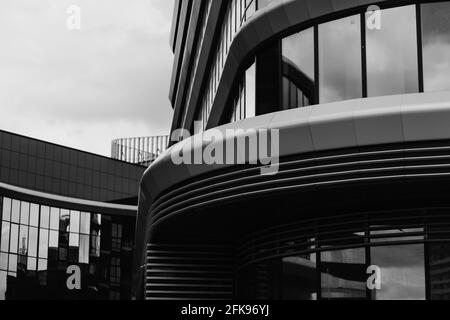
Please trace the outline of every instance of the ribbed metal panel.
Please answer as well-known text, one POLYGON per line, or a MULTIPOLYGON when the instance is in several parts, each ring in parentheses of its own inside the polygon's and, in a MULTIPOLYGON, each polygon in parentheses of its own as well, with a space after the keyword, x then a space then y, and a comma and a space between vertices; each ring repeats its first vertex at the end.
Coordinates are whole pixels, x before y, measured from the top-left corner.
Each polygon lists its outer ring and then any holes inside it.
POLYGON ((149 244, 147 248, 146 296, 146 300, 224 300, 231 299, 233 292, 232 270, 233 268, 231 248, 220 246, 203 246, 169 245, 149 244))

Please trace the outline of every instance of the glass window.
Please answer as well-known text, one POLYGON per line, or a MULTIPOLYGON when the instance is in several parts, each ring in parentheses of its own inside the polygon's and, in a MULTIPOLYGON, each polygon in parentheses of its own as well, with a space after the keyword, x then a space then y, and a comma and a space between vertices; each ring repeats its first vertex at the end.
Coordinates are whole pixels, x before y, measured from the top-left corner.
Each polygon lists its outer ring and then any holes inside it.
POLYGON ((6 300, 7 282, 7 272, 1 271, 0 272, 0 300, 6 300))
POLYGON ((61 209, 60 212, 60 219, 59 230, 62 231, 69 232, 70 220, 70 214, 69 210, 61 209))
POLYGON ((245 114, 245 118, 249 118, 257 116, 256 115, 256 107, 255 103, 256 93, 256 70, 255 63, 253 63, 253 65, 247 69, 245 75, 246 105, 245 114))
POLYGON ((54 230, 59 230, 60 211, 59 209, 60 208, 51 208, 50 215, 50 228, 54 230))
POLYGON ((80 236, 79 255, 79 263, 86 264, 90 263, 89 262, 89 235, 85 235, 83 234, 81 235, 80 236))
POLYGON ((426 298, 425 285, 424 248, 423 244, 416 245, 405 245, 393 246, 371 247, 371 264, 377 266, 381 269, 381 290, 376 290, 372 291, 372 299, 377 300, 423 300, 426 298))
POLYGON ((32 271, 36 271, 37 269, 37 259, 32 257, 29 257, 27 260, 27 270, 32 271))
POLYGON ((48 229, 50 226, 50 208, 45 206, 41 206, 40 223, 41 228, 45 228, 48 229))
POLYGON ((449 284, 450 274, 450 243, 433 243, 429 245, 429 271, 428 275, 429 279, 431 295, 431 300, 450 300, 450 288, 449 284))
POLYGON ((30 207, 28 202, 23 202, 22 200, 21 205, 21 218, 20 223, 24 225, 28 225, 29 223, 29 211, 30 207))
POLYGON ((319 25, 319 81, 320 103, 348 100, 362 97, 362 81, 361 58, 361 37, 360 16, 356 15, 319 25))
POLYGON ((82 212, 81 214, 80 229, 80 233, 89 235, 90 233, 90 222, 91 216, 90 218, 90 213, 82 212))
POLYGON ((8 267, 8 254, 6 253, 1 252, 0 255, 0 270, 7 271, 8 267))
POLYGON ((37 227, 39 226, 39 205, 35 204, 31 204, 30 207, 30 226, 37 227))
POLYGON ((27 256, 28 252, 28 226, 21 225, 20 227, 19 242, 19 254, 22 255, 27 256))
POLYGON ((12 206, 11 221, 15 223, 19 223, 20 219, 20 201, 16 200, 12 200, 12 206))
POLYGON ((3 221, 10 221, 11 219, 11 199, 7 198, 3 198, 3 206, 2 213, 3 221))
POLYGON ((48 243, 49 231, 44 229, 41 229, 40 231, 39 244, 39 258, 47 258, 48 256, 48 243))
POLYGON ((18 254, 18 245, 19 229, 19 225, 15 224, 11 224, 10 239, 10 248, 9 252, 18 254))
POLYGON ((381 29, 377 29, 371 30, 366 27, 367 39, 367 71, 368 97, 396 94, 414 93, 418 91, 418 69, 417 46, 416 14, 414 5, 382 10, 382 14, 381 29))
POLYGON ((59 238, 59 233, 58 231, 50 230, 49 239, 49 247, 52 248, 58 248, 59 238))
POLYGON ((282 298, 285 300, 317 300, 317 279, 316 258, 316 254, 309 255, 305 255, 282 258, 282 284, 283 288, 282 293, 282 298))
POLYGON ((423 4, 422 9, 423 48, 424 78, 424 91, 439 91, 450 90, 450 20, 448 16, 450 11, 450 3, 446 2, 441 2, 437 3, 423 4))
POLYGON ((321 255, 321 293, 323 299, 366 299, 366 280, 367 282, 366 272, 365 249, 361 248, 362 249, 353 249, 336 251, 322 252, 321 255))
POLYGON ((9 252, 9 247, 10 229, 10 223, 8 222, 3 221, 2 223, 1 234, 1 240, 0 247, 1 251, 5 252, 9 252))
POLYGON ((38 238, 38 233, 39 229, 38 228, 30 227, 29 232, 29 250, 28 255, 32 257, 37 257, 38 238))
POLYGON ((13 274, 17 272, 17 268, 18 256, 14 254, 10 254, 9 257, 9 268, 10 275, 14 276, 15 275, 13 274))
POLYGON ((70 232, 75 233, 79 233, 80 229, 80 212, 76 211, 70 211, 70 232))
POLYGON ((283 81, 283 90, 284 94, 283 107, 285 109, 295 108, 304 106, 303 102, 303 98, 298 101, 297 96, 305 96, 308 103, 313 103, 315 95, 315 64, 314 41, 314 28, 310 28, 288 37, 282 39, 282 62, 283 78, 289 81, 283 81), (290 88, 291 85, 296 88, 290 88))
POLYGON ((46 259, 39 259, 38 264, 38 271, 46 271, 47 269, 47 267, 48 263, 46 259))
POLYGON ((70 233, 69 238, 69 246, 72 247, 78 247, 79 245, 79 234, 77 233, 70 233))

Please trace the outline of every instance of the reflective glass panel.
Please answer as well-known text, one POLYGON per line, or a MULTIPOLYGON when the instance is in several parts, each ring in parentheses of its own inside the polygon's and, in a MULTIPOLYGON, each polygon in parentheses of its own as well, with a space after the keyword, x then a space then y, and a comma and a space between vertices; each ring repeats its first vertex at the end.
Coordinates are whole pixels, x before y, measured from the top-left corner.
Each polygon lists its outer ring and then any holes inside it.
POLYGON ((49 243, 49 247, 52 248, 58 248, 59 238, 59 233, 58 231, 50 230, 49 243))
POLYGON ((381 269, 381 289, 372 291, 372 298, 375 300, 423 300, 426 298, 425 285, 424 248, 424 244, 406 245, 393 246, 371 247, 371 264, 377 266, 381 269))
POLYGON ((83 212, 81 213, 80 228, 80 233, 89 235, 90 233, 90 222, 91 216, 90 218, 90 213, 83 212))
POLYGON ((255 84, 256 78, 256 70, 255 63, 253 63, 253 65, 249 68, 247 70, 245 74, 245 89, 246 101, 245 118, 255 117, 256 113, 256 104, 255 106, 256 90, 255 84))
POLYGON ((36 271, 37 269, 37 259, 35 258, 29 257, 27 263, 27 270, 32 271, 36 271))
POLYGON ((450 3, 446 2, 423 4, 422 9, 423 48, 424 76, 424 91, 437 91, 450 90, 450 21, 449 17, 450 7, 450 3))
POLYGON ((50 208, 45 206, 41 206, 40 212, 41 210, 40 217, 40 224, 41 228, 46 228, 47 230, 50 226, 50 208))
POLYGON ((46 271, 47 269, 47 267, 48 263, 46 259, 39 259, 38 264, 38 271, 46 271))
POLYGON ((21 225, 20 227, 19 242, 19 254, 22 255, 26 256, 28 253, 28 226, 21 225))
POLYGON ((8 265, 8 254, 6 253, 1 252, 0 255, 0 270, 2 270, 7 271, 8 265))
POLYGON ((366 272, 365 249, 361 248, 362 249, 354 249, 334 251, 324 252, 321 253, 321 293, 323 299, 366 299, 366 272))
POLYGON ((10 251, 9 250, 9 246, 10 230, 10 223, 8 222, 3 221, 2 223, 1 234, 1 240, 0 247, 1 251, 6 252, 10 251))
POLYGON ((11 220, 11 221, 15 223, 19 223, 20 221, 20 201, 16 200, 12 200, 11 220))
POLYGON ((59 225, 60 213, 58 208, 51 208, 50 215, 50 228, 54 230, 59 230, 59 225))
POLYGON ((75 233, 79 233, 80 229, 80 212, 76 211, 70 211, 70 232, 75 233))
POLYGON ((366 27, 367 41, 367 70, 368 92, 368 97, 398 94, 413 93, 418 92, 418 69, 417 46, 416 13, 414 5, 382 10, 381 28, 379 29, 366 27))
POLYGON ((26 225, 30 224, 29 223, 29 220, 30 206, 28 202, 23 202, 22 200, 21 205, 21 224, 26 225))
POLYGON ((39 257, 42 258, 47 258, 48 256, 48 243, 49 231, 44 229, 41 229, 40 231, 39 244, 39 257))
POLYGON ((314 29, 311 28, 285 38, 282 41, 282 69, 284 82, 283 83, 283 90, 284 94, 283 105, 283 109, 297 108, 313 103, 315 95, 315 77, 314 73, 315 67, 314 42, 314 29), (298 99, 299 95, 302 99, 298 99))
POLYGON ((70 219, 70 214, 69 210, 61 209, 60 214, 60 219, 59 230, 62 231, 68 232, 69 231, 70 219))
POLYGON ((353 16, 329 22, 319 26, 319 81, 320 103, 340 101, 362 97, 362 81, 361 58, 361 38, 360 15, 353 16))
POLYGON ((10 221, 11 217, 11 199, 7 198, 3 198, 2 218, 3 220, 4 221, 10 221))
POLYGON ((38 238, 38 228, 30 227, 29 232, 29 250, 28 255, 33 257, 37 257, 38 238))
POLYGON ((72 247, 78 247, 79 245, 79 234, 77 233, 70 233, 69 240, 69 246, 72 247))
POLYGON ((450 243, 433 243, 429 245, 429 277, 431 296, 431 300, 450 300, 450 243))
POLYGON ((18 245, 19 229, 19 225, 15 224, 11 224, 10 239, 10 248, 9 252, 18 254, 18 245))
POLYGON ((18 256, 14 254, 10 254, 9 257, 9 271, 11 272, 10 274, 11 276, 11 273, 15 273, 17 272, 17 268, 18 256))
POLYGON ((85 235, 84 234, 80 235, 79 255, 79 263, 88 264, 89 262, 89 235, 85 235))
POLYGON ((30 226, 37 227, 39 226, 39 205, 35 204, 31 204, 30 207, 30 226))
POLYGON ((0 272, 0 300, 4 300, 6 299, 7 283, 7 272, 1 271, 0 272))

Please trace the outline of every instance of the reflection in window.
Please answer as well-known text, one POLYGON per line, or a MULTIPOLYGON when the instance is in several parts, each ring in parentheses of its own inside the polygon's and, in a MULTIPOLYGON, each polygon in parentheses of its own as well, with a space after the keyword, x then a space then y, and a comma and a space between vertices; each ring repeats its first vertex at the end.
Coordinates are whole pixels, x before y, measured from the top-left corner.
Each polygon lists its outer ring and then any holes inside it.
POLYGON ((26 225, 30 224, 29 223, 29 210, 30 208, 29 203, 21 201, 21 216, 20 223, 26 225))
POLYGON ((39 257, 42 258, 48 258, 48 234, 49 234, 48 230, 42 229, 40 230, 39 245, 39 257))
POLYGON ((422 9, 423 48, 424 74, 424 91, 437 91, 450 90, 450 20, 448 17, 450 10, 450 3, 446 2, 423 4, 422 9))
POLYGON ((90 213, 82 212, 81 214, 80 229, 80 233, 89 235, 90 233, 90 222, 91 216, 90 218, 90 213))
POLYGON ((282 298, 285 300, 317 300, 317 295, 316 254, 311 254, 309 255, 305 255, 282 258, 282 265, 283 285, 282 298))
POLYGON ((310 104, 314 104, 315 91, 315 87, 314 83, 315 79, 314 72, 315 63, 314 50, 314 29, 311 28, 285 38, 282 41, 282 57, 283 83, 283 109, 299 108, 310 104))
POLYGON ((12 202, 11 217, 11 221, 15 223, 19 223, 20 219, 20 201, 16 200, 13 200, 12 202))
POLYGON ((90 263, 89 262, 89 235, 80 234, 79 256, 79 263, 86 264, 90 263))
POLYGON ((353 16, 319 25, 319 81, 320 103, 324 103, 357 98, 362 98, 362 81, 361 58, 361 38, 360 15, 353 16))
POLYGON ((418 69, 417 46, 416 14, 414 5, 382 10, 382 26, 380 30, 376 29, 372 30, 366 27, 367 41, 367 71, 368 93, 369 97, 397 94, 414 93, 418 92, 418 69))
POLYGON ((113 257, 112 259, 111 257, 111 263, 110 278, 111 284, 120 284, 121 272, 120 262, 120 258, 113 257))
POLYGON ((80 212, 76 211, 70 211, 70 232, 73 233, 79 233, 80 227, 80 212))
POLYGON ((0 242, 1 247, 0 247, 2 252, 9 252, 9 247, 10 229, 10 223, 8 222, 3 221, 2 223, 1 234, 1 244, 0 242))
POLYGON ((9 252, 18 254, 18 245, 19 229, 19 225, 15 224, 11 224, 10 239, 10 248, 9 252))
POLYGON ((122 225, 116 224, 114 223, 110 226, 112 226, 112 250, 119 251, 121 250, 122 244, 122 225))
POLYGON ((321 293, 323 299, 366 299, 366 273, 365 248, 360 249, 353 249, 336 251, 324 252, 321 253, 321 293))
POLYGON ((2 218, 3 220, 4 221, 10 221, 11 219, 11 199, 7 198, 3 198, 2 218))
POLYGON ((28 255, 32 257, 37 257, 38 238, 38 228, 30 227, 29 232, 29 248, 28 255))
POLYGON ((22 255, 27 256, 28 252, 28 226, 21 225, 20 227, 19 240, 19 254, 22 255))
POLYGON ((60 231, 69 232, 70 218, 70 214, 69 210, 61 209, 60 214, 60 218, 59 229, 60 231))
POLYGON ((7 271, 8 267, 8 254, 3 252, 1 252, 0 255, 0 270, 2 270, 7 271))
POLYGON ((424 248, 422 243, 417 245, 406 245, 379 247, 375 247, 371 248, 371 264, 381 268, 381 290, 376 290, 372 291, 372 299, 377 300, 423 300, 426 298, 425 285, 424 248))
POLYGON ((51 208, 50 215, 50 228, 54 230, 59 230, 60 211, 58 208, 57 208, 51 208))
POLYGON ((45 228, 48 229, 50 226, 50 208, 45 206, 41 206, 40 223, 41 228, 45 228))
POLYGON ((39 226, 39 205, 33 204, 31 204, 30 207, 30 226, 37 227, 39 226))
POLYGON ((431 294, 431 300, 450 300, 450 243, 433 243, 429 245, 429 278, 431 294))
POLYGON ((7 272, 3 271, 0 271, 0 300, 4 300, 6 299, 7 283, 7 272))

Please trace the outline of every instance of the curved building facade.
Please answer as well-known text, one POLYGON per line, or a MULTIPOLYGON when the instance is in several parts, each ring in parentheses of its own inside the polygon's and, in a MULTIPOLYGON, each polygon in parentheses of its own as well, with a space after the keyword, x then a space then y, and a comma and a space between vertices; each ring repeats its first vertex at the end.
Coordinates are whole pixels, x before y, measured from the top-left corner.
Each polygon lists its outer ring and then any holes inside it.
POLYGON ((269 1, 176 1, 172 42, 175 58, 170 94, 174 109, 172 147, 152 164, 143 177, 140 190, 134 270, 136 274, 134 297, 152 299, 280 299, 293 300, 342 299, 450 299, 448 262, 450 258, 450 202, 446 193, 450 183, 450 22, 450 1, 395 1, 273 0, 269 1), (271 154, 251 154, 252 132, 270 132, 271 154), (243 141, 248 148, 241 161, 210 161, 204 157, 212 150, 224 150, 224 159, 236 160, 236 141, 243 141), (203 156, 203 164, 175 160, 190 154, 203 156), (276 162, 277 170, 271 174, 261 174, 269 159, 276 162))
POLYGON ((137 207, 138 184, 145 167, 127 163, 6 132, 0 131, 1 174, 0 179, 0 300, 84 300, 89 299, 108 300, 131 299, 131 274, 137 207))

